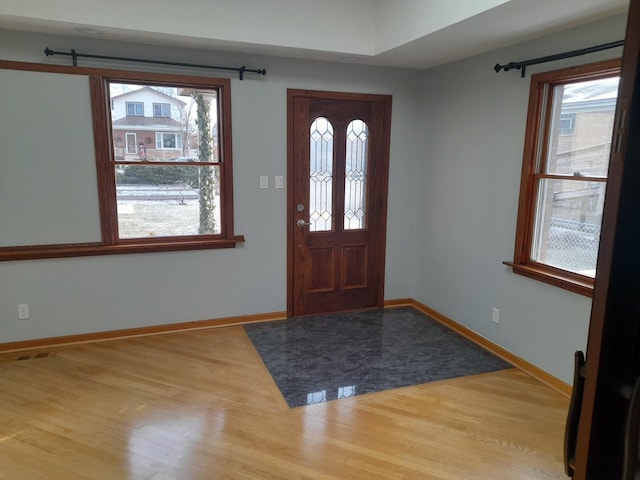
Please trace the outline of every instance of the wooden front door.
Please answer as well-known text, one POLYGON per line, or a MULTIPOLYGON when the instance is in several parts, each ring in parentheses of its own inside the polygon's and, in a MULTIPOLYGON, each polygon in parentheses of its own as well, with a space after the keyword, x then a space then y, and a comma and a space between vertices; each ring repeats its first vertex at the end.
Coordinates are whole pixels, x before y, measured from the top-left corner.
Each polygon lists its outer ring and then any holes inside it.
POLYGON ((288 315, 300 315, 383 306, 388 170, 391 106, 391 96, 295 90, 288 90, 288 315))

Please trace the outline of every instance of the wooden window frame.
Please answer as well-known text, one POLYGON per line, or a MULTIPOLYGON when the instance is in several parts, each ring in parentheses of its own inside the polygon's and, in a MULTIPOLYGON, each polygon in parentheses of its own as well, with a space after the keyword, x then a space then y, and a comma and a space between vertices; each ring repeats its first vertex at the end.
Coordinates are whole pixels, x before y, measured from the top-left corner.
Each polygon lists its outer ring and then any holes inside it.
POLYGON ((101 241, 97 242, 8 246, 0 248, 0 261, 7 261, 88 256, 229 248, 235 248, 237 244, 245 241, 244 236, 234 234, 231 114, 231 81, 227 79, 183 75, 137 72, 133 71, 37 64, 24 62, 0 61, 0 68, 27 71, 82 75, 89 79, 98 183, 97 191, 100 210, 101 241), (119 239, 117 232, 117 203, 116 199, 114 149, 110 117, 111 103, 106 80, 111 81, 208 89, 218 89, 220 115, 218 121, 218 139, 221 165, 225 172, 220 172, 220 199, 221 233, 187 236, 119 239))
POLYGON ((540 177, 541 158, 545 153, 548 146, 550 123, 544 116, 551 110, 552 95, 548 94, 554 85, 605 78, 620 74, 621 59, 615 59, 533 75, 531 81, 525 139, 514 252, 514 261, 502 263, 511 267, 514 273, 526 276, 588 297, 592 297, 595 278, 590 277, 534 261, 531 257, 537 202, 536 177, 540 177))

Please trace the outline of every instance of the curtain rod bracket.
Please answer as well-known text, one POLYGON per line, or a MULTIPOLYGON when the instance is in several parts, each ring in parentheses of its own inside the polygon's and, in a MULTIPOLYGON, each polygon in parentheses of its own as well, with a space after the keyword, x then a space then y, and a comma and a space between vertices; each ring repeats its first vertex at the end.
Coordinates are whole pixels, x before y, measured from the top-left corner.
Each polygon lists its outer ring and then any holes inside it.
POLYGON ((77 68, 77 59, 80 57, 87 58, 91 58, 103 60, 112 60, 154 64, 176 66, 195 68, 202 68, 216 70, 234 71, 238 72, 240 80, 243 80, 245 73, 253 73, 264 76, 266 75, 266 69, 249 69, 245 66, 237 67, 231 67, 211 65, 207 65, 168 61, 154 60, 126 57, 89 54, 82 54, 73 49, 68 52, 55 51, 47 47, 44 51, 45 56, 61 55, 72 57, 72 65, 77 68))
POLYGON ((503 70, 506 72, 515 69, 521 70, 521 78, 524 78, 526 74, 526 67, 533 65, 583 55, 608 49, 624 46, 624 40, 617 41, 608 43, 585 48, 561 53, 537 58, 518 62, 510 62, 506 64, 498 63, 492 68, 498 73, 503 70))

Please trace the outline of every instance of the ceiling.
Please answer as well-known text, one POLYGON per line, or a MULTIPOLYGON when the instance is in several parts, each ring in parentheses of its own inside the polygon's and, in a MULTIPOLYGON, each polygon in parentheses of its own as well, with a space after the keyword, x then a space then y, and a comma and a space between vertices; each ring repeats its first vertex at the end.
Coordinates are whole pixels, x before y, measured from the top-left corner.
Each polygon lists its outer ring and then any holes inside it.
POLYGON ((183 0, 155 0, 151 2, 76 0, 32 0, 28 1, 4 0, 0 4, 0 28, 144 43, 160 46, 177 46, 320 60, 423 69, 627 12, 629 0, 324 0, 183 0))

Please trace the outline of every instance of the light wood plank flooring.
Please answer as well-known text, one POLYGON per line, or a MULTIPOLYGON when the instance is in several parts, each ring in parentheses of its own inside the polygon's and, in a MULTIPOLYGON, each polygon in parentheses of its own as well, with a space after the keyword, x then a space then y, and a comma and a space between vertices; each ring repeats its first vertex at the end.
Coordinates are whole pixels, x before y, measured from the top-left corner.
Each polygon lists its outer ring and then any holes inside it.
POLYGON ((0 357, 0 478, 13 480, 46 479, 148 479, 152 480, 193 479, 465 479, 474 480, 565 479, 561 460, 563 428, 569 400, 515 369, 382 392, 289 410, 241 326, 222 328, 59 348, 46 358, 12 361, 11 356, 0 357))

